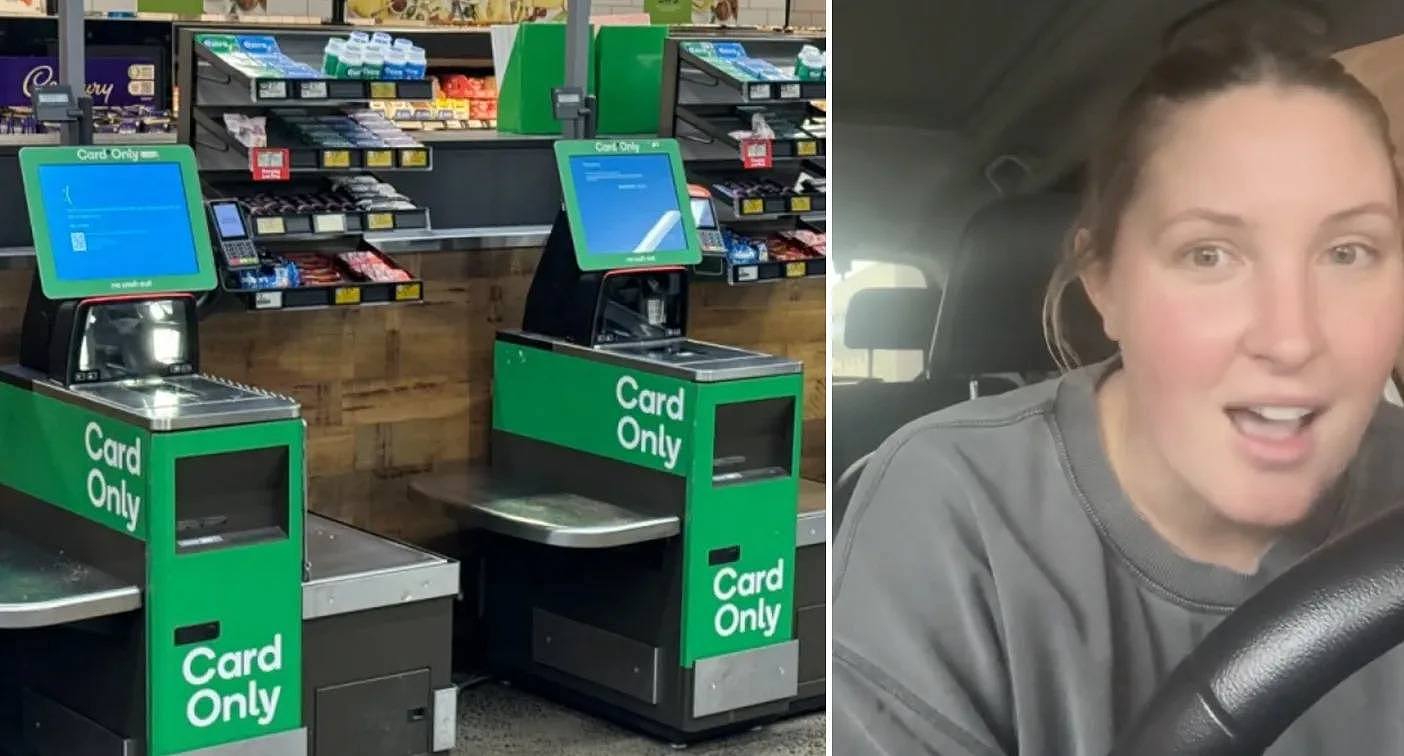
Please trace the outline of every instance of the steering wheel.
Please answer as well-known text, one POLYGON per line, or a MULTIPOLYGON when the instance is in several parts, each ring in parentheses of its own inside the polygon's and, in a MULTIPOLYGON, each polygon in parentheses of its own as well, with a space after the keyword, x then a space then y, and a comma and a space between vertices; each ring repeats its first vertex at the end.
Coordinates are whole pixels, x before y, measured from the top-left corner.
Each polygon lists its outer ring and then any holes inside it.
POLYGON ((1404 507, 1395 507, 1311 554, 1232 612, 1176 667, 1135 721, 1119 737, 1111 756, 1190 754, 1217 756, 1263 753, 1294 720, 1344 679, 1404 641, 1404 552, 1399 548, 1404 531, 1404 507))

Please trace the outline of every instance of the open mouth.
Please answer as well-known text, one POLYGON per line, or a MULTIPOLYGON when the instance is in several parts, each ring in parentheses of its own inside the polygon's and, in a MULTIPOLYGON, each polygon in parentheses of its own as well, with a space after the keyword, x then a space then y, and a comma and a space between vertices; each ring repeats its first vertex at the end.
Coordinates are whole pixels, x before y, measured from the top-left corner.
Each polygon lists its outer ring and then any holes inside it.
POLYGON ((1309 406, 1279 405, 1238 405, 1226 407, 1226 412, 1239 432, 1253 439, 1270 442, 1290 441, 1307 430, 1322 413, 1322 408, 1309 406))

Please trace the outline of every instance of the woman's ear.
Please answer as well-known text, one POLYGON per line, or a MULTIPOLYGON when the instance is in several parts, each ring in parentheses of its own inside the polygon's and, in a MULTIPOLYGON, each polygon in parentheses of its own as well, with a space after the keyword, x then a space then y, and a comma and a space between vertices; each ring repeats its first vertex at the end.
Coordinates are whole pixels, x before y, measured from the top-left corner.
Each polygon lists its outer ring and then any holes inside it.
MULTIPOLYGON (((1110 272, 1108 264, 1095 259, 1091 264, 1085 266, 1079 277, 1089 300, 1100 316, 1106 337, 1113 342, 1119 342, 1119 320, 1115 298, 1109 284, 1110 272)), ((1083 228, 1077 231, 1074 238, 1075 259, 1087 259, 1093 257, 1090 249, 1091 235, 1088 229, 1083 228)))

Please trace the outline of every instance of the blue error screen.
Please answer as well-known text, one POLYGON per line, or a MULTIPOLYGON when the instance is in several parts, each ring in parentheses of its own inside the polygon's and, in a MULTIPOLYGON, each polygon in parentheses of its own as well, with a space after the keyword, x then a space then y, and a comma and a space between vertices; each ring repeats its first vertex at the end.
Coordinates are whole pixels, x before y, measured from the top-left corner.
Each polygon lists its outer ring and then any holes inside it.
POLYGON ((634 254, 654 252, 676 252, 687 248, 678 197, 678 190, 669 156, 661 154, 593 156, 574 156, 570 158, 571 174, 579 213, 585 234, 585 249, 592 254, 634 254))
POLYGON ((56 276, 65 280, 121 279, 193 274, 199 272, 189 207, 178 163, 147 163, 143 164, 67 164, 38 166, 38 177, 44 213, 48 225, 56 276))

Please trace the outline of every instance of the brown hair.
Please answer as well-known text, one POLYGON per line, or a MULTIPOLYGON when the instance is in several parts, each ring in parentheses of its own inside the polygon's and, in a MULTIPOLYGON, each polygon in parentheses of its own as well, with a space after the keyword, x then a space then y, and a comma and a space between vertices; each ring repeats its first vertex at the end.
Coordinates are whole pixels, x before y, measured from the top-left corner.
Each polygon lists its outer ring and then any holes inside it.
MULTIPOLYGON (((1140 169, 1153 146, 1153 140, 1174 108, 1236 87, 1263 84, 1312 89, 1340 97, 1361 112, 1377 132, 1393 164, 1395 148, 1390 137, 1388 119, 1380 100, 1324 49, 1299 17, 1279 16, 1267 20, 1260 16, 1246 23, 1224 23, 1200 29, 1193 28, 1201 19, 1183 25, 1164 53, 1120 107, 1088 163, 1080 211, 1064 243, 1062 257, 1050 280, 1043 307, 1045 340, 1059 366, 1066 370, 1080 363, 1064 322, 1064 295, 1086 270, 1109 262, 1121 217, 1135 189, 1140 169), (1087 231, 1087 244, 1077 245, 1078 230, 1087 231)), ((1397 189, 1401 184, 1398 168, 1394 167, 1397 189)))

